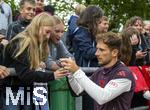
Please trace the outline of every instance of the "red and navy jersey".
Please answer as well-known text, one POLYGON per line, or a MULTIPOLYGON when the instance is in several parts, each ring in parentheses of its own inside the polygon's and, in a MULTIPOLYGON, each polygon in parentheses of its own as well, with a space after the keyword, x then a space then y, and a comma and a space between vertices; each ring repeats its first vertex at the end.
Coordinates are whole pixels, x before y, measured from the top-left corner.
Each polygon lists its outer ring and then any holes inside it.
POLYGON ((101 87, 104 88, 109 82, 112 88, 113 86, 114 88, 118 87, 118 84, 114 82, 113 82, 110 80, 123 79, 121 80, 125 79, 129 79, 132 83, 131 82, 131 87, 129 91, 130 92, 125 92, 120 95, 112 100, 102 105, 99 105, 96 101, 94 107, 96 108, 93 110, 129 110, 130 108, 130 106, 132 98, 134 91, 134 85, 135 87, 134 79, 131 72, 130 71, 122 62, 118 61, 115 65, 110 68, 101 68, 96 71, 91 77, 91 80, 101 87))

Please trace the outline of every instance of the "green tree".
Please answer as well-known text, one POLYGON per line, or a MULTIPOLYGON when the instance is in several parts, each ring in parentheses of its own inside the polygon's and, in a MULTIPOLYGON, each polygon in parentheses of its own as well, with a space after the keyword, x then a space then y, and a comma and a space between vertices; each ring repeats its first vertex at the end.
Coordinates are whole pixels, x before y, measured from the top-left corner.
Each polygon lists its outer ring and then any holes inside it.
POLYGON ((106 16, 108 16, 110 20, 110 29, 118 31, 120 24, 125 24, 126 20, 133 16, 139 16, 143 18, 145 20, 150 18, 150 0, 69 0, 65 2, 63 1, 65 0, 57 0, 49 3, 54 4, 59 13, 58 14, 62 13, 64 16, 65 18, 66 16, 67 15, 71 13, 69 12, 73 12, 73 8, 72 6, 77 3, 84 3, 86 6, 91 5, 97 5, 101 7, 104 11, 106 16))
MULTIPOLYGON (((68 19, 74 11, 74 7, 77 3, 81 3, 87 5, 85 6, 92 5, 97 5, 101 7, 105 13, 105 15, 109 17, 110 21, 110 30, 114 30, 118 31, 120 24, 125 24, 126 20, 133 16, 139 16, 143 18, 145 20, 150 18, 150 0, 49 0, 49 4, 53 5, 56 9, 56 14, 59 16, 67 23, 68 19)), ((11 5, 13 11, 14 13, 14 10, 18 9, 18 5, 13 1, 15 0, 3 0, 6 2, 11 5)))

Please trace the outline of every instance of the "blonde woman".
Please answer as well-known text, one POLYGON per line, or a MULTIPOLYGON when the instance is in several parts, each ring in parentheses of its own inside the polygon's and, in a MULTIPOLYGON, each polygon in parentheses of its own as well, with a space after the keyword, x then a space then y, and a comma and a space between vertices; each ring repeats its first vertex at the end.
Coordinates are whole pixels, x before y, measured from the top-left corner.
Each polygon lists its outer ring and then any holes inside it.
MULTIPOLYGON (((52 29, 55 23, 54 20, 54 18, 50 15, 46 13, 41 13, 34 18, 29 26, 22 32, 15 37, 10 42, 7 46, 5 50, 5 56, 4 65, 8 67, 13 67, 17 70, 16 71, 17 76, 12 78, 11 76, 11 84, 19 86, 32 87, 34 87, 31 85, 35 82, 47 82, 52 80, 57 79, 64 76, 64 74, 59 74, 59 72, 58 71, 54 72, 54 74, 51 72, 46 72, 42 70, 45 69, 41 66, 41 62, 43 62, 47 59, 49 51, 48 40, 50 36, 51 32, 52 29)), ((24 102, 24 107, 23 109, 20 103, 19 101, 16 107, 12 104, 11 108, 9 104, 9 106, 4 106, 6 110, 13 110, 22 109, 29 110, 33 109, 31 105, 33 105, 32 100, 30 105, 28 102, 24 102)), ((4 84, 10 84, 8 80, 9 76, 6 80, 6 83, 4 84)), ((15 91, 16 90, 18 91, 18 87, 17 89, 15 87, 15 91)), ((32 90, 33 89, 29 90, 32 91, 32 90)))
POLYGON ((74 56, 70 54, 66 47, 61 39, 62 39, 65 29, 64 28, 64 24, 62 20, 57 16, 54 16, 55 21, 55 25, 52 31, 49 41, 50 52, 47 62, 46 60, 47 68, 49 69, 53 71, 54 71, 60 68, 61 66, 59 60, 61 58, 67 58, 72 57, 74 56))

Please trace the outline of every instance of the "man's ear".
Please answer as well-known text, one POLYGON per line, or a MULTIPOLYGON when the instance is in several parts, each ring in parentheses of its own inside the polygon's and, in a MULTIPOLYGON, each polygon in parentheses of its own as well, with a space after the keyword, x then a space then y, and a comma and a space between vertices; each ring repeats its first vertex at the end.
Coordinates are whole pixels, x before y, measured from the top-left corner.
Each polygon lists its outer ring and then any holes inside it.
POLYGON ((116 49, 113 49, 112 52, 112 56, 117 57, 119 53, 120 52, 116 49))

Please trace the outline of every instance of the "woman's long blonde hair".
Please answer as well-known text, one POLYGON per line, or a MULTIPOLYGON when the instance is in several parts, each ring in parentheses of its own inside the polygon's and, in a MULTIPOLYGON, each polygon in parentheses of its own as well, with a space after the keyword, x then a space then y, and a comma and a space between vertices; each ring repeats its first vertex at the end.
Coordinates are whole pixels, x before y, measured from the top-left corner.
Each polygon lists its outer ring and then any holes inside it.
POLYGON ((12 41, 19 38, 20 39, 19 42, 19 46, 17 51, 15 55, 15 57, 17 57, 25 51, 25 49, 28 49, 28 55, 30 63, 30 69, 35 69, 39 67, 40 62, 46 60, 47 56, 48 58, 49 49, 48 44, 48 40, 49 39, 45 40, 42 39, 43 37, 40 39, 43 41, 39 41, 39 31, 42 26, 54 26, 55 24, 55 22, 53 16, 52 16, 48 14, 43 12, 43 13, 37 15, 37 17, 36 15, 32 21, 27 27, 24 31, 19 34, 13 39, 12 40, 12 41))

